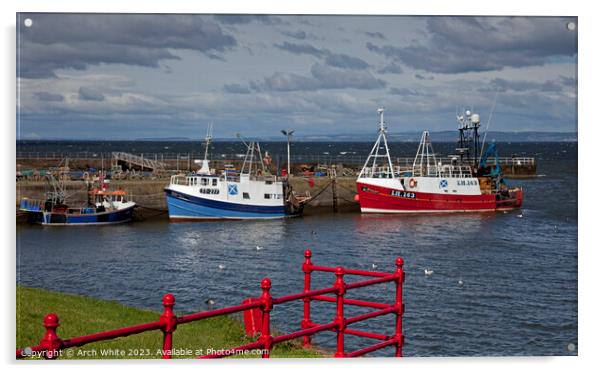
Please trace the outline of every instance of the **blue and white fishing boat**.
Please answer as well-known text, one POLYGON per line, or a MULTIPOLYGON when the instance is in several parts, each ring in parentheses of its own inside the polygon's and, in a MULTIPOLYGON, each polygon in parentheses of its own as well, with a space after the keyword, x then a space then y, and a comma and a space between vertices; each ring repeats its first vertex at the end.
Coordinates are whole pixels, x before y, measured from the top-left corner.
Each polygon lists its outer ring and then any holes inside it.
POLYGON ((240 172, 230 169, 226 169, 219 174, 209 167, 208 153, 211 140, 211 127, 206 135, 205 157, 201 164, 201 168, 193 174, 172 176, 169 186, 165 188, 169 217, 173 221, 206 220, 276 219, 302 215, 303 206, 294 196, 286 179, 270 174, 268 156, 262 158, 260 146, 256 141, 244 142, 247 149, 240 172))
POLYGON ((20 203, 20 210, 27 213, 28 222, 52 226, 77 225, 102 225, 123 223, 131 221, 136 203, 128 199, 127 193, 123 190, 108 191, 108 180, 104 180, 101 187, 89 191, 89 202, 86 206, 78 207, 69 206, 66 202, 67 198, 64 186, 56 181, 52 175, 47 176, 54 190, 46 194, 46 199, 42 200, 23 198, 20 203))

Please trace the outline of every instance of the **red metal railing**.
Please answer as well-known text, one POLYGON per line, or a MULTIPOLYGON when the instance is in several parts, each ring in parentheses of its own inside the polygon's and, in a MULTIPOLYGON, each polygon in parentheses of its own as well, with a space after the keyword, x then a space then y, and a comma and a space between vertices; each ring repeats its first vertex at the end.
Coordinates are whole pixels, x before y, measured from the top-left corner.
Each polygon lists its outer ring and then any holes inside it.
POLYGON ((245 322, 254 321, 252 326, 247 325, 247 334, 259 333, 259 337, 255 342, 206 355, 198 358, 220 358, 236 354, 243 351, 262 349, 262 358, 268 358, 274 345, 285 341, 303 337, 303 345, 311 346, 311 336, 321 331, 332 331, 336 333, 336 348, 335 357, 357 357, 390 346, 395 346, 395 356, 401 357, 404 338, 402 331, 402 320, 404 311, 403 296, 403 284, 404 280, 403 259, 399 257, 395 260, 396 270, 392 273, 379 272, 313 265, 311 260, 312 252, 306 249, 302 270, 304 274, 304 292, 273 298, 270 292, 271 284, 270 278, 264 278, 261 282, 262 295, 258 298, 245 300, 242 304, 224 308, 190 314, 178 317, 173 310, 175 299, 172 294, 166 294, 163 298, 164 310, 158 321, 121 328, 68 339, 59 338, 56 331, 59 325, 59 317, 55 314, 47 314, 43 322, 46 331, 38 346, 16 350, 16 358, 22 358, 34 355, 52 359, 59 357, 61 350, 104 340, 113 339, 160 329, 163 333, 162 358, 171 359, 174 334, 178 325, 221 315, 245 312, 245 322), (273 306, 301 299, 304 303, 304 316, 301 322, 301 329, 287 334, 272 336, 270 329, 271 313, 273 306), (350 290, 388 282, 395 282, 395 302, 391 304, 345 298, 346 292, 350 290), (387 314, 396 314, 395 330, 393 335, 370 332, 348 328, 349 325, 387 314), (332 322, 321 324, 311 321, 311 301, 331 302, 336 304, 336 313, 332 322), (337 277, 332 287, 311 290, 311 280, 312 272, 332 272, 337 277), (345 334, 379 340, 376 344, 351 352, 345 352, 345 334), (352 317, 345 317, 345 305, 371 308, 376 310, 352 317), (347 283, 343 280, 345 275, 352 275, 372 277, 372 279, 347 283))

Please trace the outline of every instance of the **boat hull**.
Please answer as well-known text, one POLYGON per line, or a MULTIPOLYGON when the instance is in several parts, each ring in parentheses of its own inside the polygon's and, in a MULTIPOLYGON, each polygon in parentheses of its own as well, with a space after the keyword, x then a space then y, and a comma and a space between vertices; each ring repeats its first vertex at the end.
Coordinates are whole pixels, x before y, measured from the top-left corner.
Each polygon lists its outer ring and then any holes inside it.
POLYGON ((509 210, 520 208, 522 201, 522 190, 517 190, 515 198, 500 199, 500 195, 492 194, 470 195, 414 192, 395 189, 361 182, 357 182, 357 192, 362 213, 445 213, 468 212, 480 212, 509 210))
POLYGON ((124 209, 102 213, 90 214, 71 214, 43 211, 28 211, 28 222, 51 226, 83 225, 105 225, 125 223, 132 220, 135 205, 124 209))
POLYGON ((189 195, 181 192, 175 192, 168 188, 165 190, 170 221, 222 220, 240 220, 263 219, 279 219, 294 216, 287 213, 284 205, 280 206, 268 206, 241 204, 222 201, 218 201, 189 195))

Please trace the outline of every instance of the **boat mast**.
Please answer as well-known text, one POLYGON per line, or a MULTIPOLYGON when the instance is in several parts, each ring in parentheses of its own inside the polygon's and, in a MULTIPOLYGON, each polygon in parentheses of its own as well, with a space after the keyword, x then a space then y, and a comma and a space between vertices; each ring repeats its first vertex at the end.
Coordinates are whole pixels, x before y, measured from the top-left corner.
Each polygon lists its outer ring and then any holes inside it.
POLYGON ((380 177, 389 178, 395 178, 394 170, 390 156, 390 154, 386 137, 386 126, 384 120, 384 107, 380 107, 377 111, 379 115, 379 135, 360 173, 360 177, 374 177, 378 166, 377 162, 379 158, 385 157, 387 160, 386 168, 388 169, 385 175, 380 175, 380 177), (382 142, 386 154, 380 154, 381 142, 382 142), (369 165, 372 159, 372 164, 370 167, 369 165))
POLYGON ((210 174, 209 163, 208 157, 210 145, 212 138, 213 123, 210 123, 208 126, 206 135, 205 140, 205 148, 204 159, 203 159, 201 168, 198 173, 203 174, 210 174))
POLYGON ((432 144, 430 140, 429 132, 425 130, 422 134, 421 138, 412 167, 412 176, 431 176, 431 159, 434 169, 435 167, 435 174, 439 175, 439 169, 435 153, 433 149, 432 144), (424 164, 426 160, 426 168, 424 164), (416 172, 418 168, 419 172, 416 172))

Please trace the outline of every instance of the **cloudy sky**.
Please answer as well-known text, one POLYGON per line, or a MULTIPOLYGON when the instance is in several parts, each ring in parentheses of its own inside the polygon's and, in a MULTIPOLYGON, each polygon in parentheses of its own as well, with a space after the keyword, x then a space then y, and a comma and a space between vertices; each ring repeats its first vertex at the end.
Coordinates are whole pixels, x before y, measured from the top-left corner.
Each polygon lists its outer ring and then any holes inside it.
POLYGON ((391 131, 454 130, 457 108, 470 107, 486 119, 498 91, 491 129, 498 131, 577 131, 577 22, 576 18, 500 17, 305 16, 182 15, 22 14, 17 16, 18 137, 24 139, 47 138, 127 138, 203 137, 208 121, 215 124, 215 137, 234 137, 237 131, 249 136, 277 136, 281 128, 292 128, 302 135, 358 133, 373 133, 377 122, 376 107, 385 105, 387 122, 391 131))

